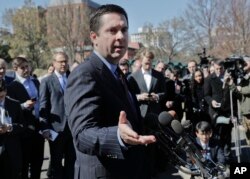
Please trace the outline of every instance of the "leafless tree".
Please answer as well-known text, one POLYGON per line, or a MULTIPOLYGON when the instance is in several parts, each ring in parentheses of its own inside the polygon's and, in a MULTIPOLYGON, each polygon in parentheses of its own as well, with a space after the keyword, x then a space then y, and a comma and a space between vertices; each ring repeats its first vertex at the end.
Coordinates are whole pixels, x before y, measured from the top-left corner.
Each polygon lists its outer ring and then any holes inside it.
POLYGON ((69 54, 70 60, 74 60, 76 50, 83 50, 84 45, 89 44, 89 28, 88 30, 89 14, 90 10, 86 4, 74 4, 69 0, 60 0, 62 5, 53 7, 48 7, 47 16, 48 32, 50 44, 52 48, 60 47, 69 54))
POLYGON ((208 48, 209 50, 213 49, 214 44, 213 37, 213 31, 215 28, 217 24, 218 14, 219 16, 218 8, 218 4, 220 0, 192 0, 188 5, 187 9, 185 13, 185 19, 189 26, 191 30, 189 31, 190 35, 192 35, 196 45, 201 49, 204 47, 208 48))

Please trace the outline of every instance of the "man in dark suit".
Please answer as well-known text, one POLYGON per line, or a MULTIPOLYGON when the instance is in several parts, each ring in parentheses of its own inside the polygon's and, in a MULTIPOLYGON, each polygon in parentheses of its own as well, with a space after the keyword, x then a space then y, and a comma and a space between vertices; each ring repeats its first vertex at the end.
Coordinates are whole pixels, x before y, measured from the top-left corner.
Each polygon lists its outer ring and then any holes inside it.
POLYGON ((24 122, 23 118, 20 103, 6 96, 7 92, 6 86, 4 80, 0 80, 0 111, 2 112, 5 111, 3 115, 1 112, 0 136, 0 178, 9 179, 21 179, 22 163, 21 142, 20 137, 24 129, 24 122), (6 123, 2 123, 3 117, 6 119, 6 123))
MULTIPOLYGON (((201 152, 203 156, 206 161, 205 163, 209 166, 215 166, 215 164, 221 164, 225 165, 226 163, 225 157, 223 149, 219 144, 219 142, 213 138, 212 139, 212 134, 213 132, 212 127, 209 122, 205 121, 201 121, 197 123, 195 127, 195 132, 196 136, 195 143, 197 147, 201 152)), ((228 170, 227 172, 219 173, 217 173, 225 177, 228 177, 228 170)), ((188 156, 187 160, 190 162, 191 162, 191 160, 188 156)), ((192 176, 191 175, 191 179, 193 179, 196 177, 192 176)))
MULTIPOLYGON (((226 83, 224 75, 223 61, 222 60, 216 59, 214 63, 215 72, 211 74, 205 79, 204 86, 204 97, 209 106, 209 114, 211 118, 212 124, 215 129, 214 128, 214 132, 220 139, 220 144, 224 147, 224 151, 226 158, 226 160, 230 160, 231 150, 231 136, 232 124, 230 119, 229 118, 231 114, 230 107, 230 92, 229 87, 226 83), (226 119, 223 123, 221 123, 217 121, 218 117, 222 117, 223 116, 225 120, 226 119)), ((234 114, 236 114, 237 108, 237 102, 233 103, 234 107, 234 114)), ((232 101, 236 101, 236 99, 234 95, 233 94, 234 100, 232 101)))
POLYGON ((48 177, 52 179, 61 179, 63 178, 68 179, 73 178, 74 172, 75 153, 73 145, 73 141, 72 136, 70 132, 65 114, 64 103, 64 92, 66 85, 67 81, 67 77, 66 73, 68 69, 68 56, 63 52, 58 52, 53 55, 53 65, 55 69, 53 73, 49 76, 43 79, 40 86, 40 115, 42 119, 41 124, 43 135, 49 141, 50 151, 50 164, 48 173, 48 177), (57 133, 59 135, 53 140, 53 133, 57 133), (62 165, 62 161, 64 158, 64 165, 62 165))
POLYGON ((152 60, 154 59, 154 55, 153 52, 152 52, 147 49, 145 49, 145 50, 141 52, 140 59, 142 63, 142 68, 131 75, 129 79, 129 83, 132 90, 136 95, 138 101, 139 101, 141 113, 142 117, 144 117, 149 113, 153 113, 158 114, 162 111, 163 111, 162 101, 165 100, 165 82, 163 74, 153 69, 152 68, 152 60))
POLYGON ((40 128, 39 121, 39 84, 38 80, 34 79, 30 76, 30 65, 27 59, 23 57, 16 57, 13 61, 12 65, 15 70, 15 75, 16 77, 14 81, 10 83, 8 87, 7 94, 12 98, 19 101, 21 105, 24 119, 27 127, 24 132, 22 136, 21 141, 23 157, 23 161, 22 178, 28 178, 29 174, 31 179, 39 179, 40 177, 41 169, 43 161, 44 143, 44 139, 39 133, 40 128))
POLYGON ((224 153, 223 149, 220 146, 217 140, 215 140, 212 138, 212 126, 206 121, 201 121, 197 123, 195 127, 196 139, 196 143, 198 147, 202 152, 204 156, 205 159, 207 159, 211 160, 216 163, 225 164, 226 164, 224 153))
POLYGON ((90 22, 90 37, 93 45, 94 51, 89 58, 85 62, 81 64, 70 74, 65 94, 66 112, 68 116, 69 126, 73 136, 77 157, 75 165, 75 179, 94 179, 98 178, 121 179, 146 179, 150 177, 146 166, 145 145, 150 143, 155 142, 155 136, 150 136, 142 135, 142 123, 139 113, 139 109, 136 105, 136 100, 134 96, 128 89, 127 82, 118 67, 118 63, 127 50, 128 42, 128 20, 127 15, 123 8, 116 5, 107 4, 100 7, 91 15, 90 22))

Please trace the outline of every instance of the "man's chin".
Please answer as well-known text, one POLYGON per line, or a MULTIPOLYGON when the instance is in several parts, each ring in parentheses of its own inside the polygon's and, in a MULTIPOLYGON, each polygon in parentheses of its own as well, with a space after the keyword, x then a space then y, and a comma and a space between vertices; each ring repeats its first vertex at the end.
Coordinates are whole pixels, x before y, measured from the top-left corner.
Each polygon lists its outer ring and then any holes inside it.
POLYGON ((113 53, 112 56, 113 59, 118 59, 119 60, 123 57, 125 53, 113 53))

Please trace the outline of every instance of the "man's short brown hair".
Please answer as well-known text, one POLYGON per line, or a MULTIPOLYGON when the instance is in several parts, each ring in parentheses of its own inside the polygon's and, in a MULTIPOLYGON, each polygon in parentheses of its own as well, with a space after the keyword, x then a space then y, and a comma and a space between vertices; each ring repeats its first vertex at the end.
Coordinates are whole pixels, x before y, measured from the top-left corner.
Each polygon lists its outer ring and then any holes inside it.
POLYGON ((15 69, 16 69, 20 66, 22 65, 20 64, 26 63, 24 62, 29 63, 29 62, 26 58, 18 56, 19 57, 14 58, 12 64, 12 68, 15 69))

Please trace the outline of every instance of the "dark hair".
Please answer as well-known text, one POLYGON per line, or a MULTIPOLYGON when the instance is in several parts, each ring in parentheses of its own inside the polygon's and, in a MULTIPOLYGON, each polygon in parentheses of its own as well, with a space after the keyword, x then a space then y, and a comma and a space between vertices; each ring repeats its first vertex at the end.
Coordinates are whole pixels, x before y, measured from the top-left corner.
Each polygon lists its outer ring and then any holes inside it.
POLYGON ((191 84, 190 82, 191 86, 190 84, 191 88, 192 96, 196 97, 196 93, 195 93, 197 86, 201 86, 199 85, 203 86, 204 82, 204 76, 203 72, 199 69, 198 70, 194 70, 196 71, 192 74, 191 80, 191 84), (196 72, 200 72, 202 77, 202 79, 201 84, 198 84, 195 79, 195 74, 196 72))
POLYGON ((12 66, 14 69, 18 68, 18 67, 22 65, 20 64, 26 63, 24 62, 29 63, 29 62, 26 58, 22 57, 17 57, 13 59, 12 66))
POLYGON ((192 59, 193 60, 189 60, 187 64, 191 63, 195 63, 196 67, 197 65, 197 61, 192 59))
POLYGON ((212 130, 212 128, 209 122, 205 121, 201 121, 196 124, 196 129, 195 127, 196 132, 200 131, 205 133, 213 131, 212 130))
POLYGON ((214 59, 214 64, 215 64, 219 66, 223 66, 224 64, 224 60, 220 59, 214 59))
POLYGON ((129 64, 127 60, 122 60, 119 62, 119 66, 128 66, 129 68, 129 64))
POLYGON ((5 91, 7 90, 6 85, 4 80, 2 80, 4 79, 0 80, 0 92, 5 91))
POLYGON ((101 23, 100 18, 105 14, 112 13, 116 13, 124 15, 127 21, 127 25, 128 23, 128 17, 126 11, 121 7, 117 5, 111 4, 106 4, 101 6, 90 15, 90 31, 96 32, 98 35, 99 28, 100 30, 101 23))

